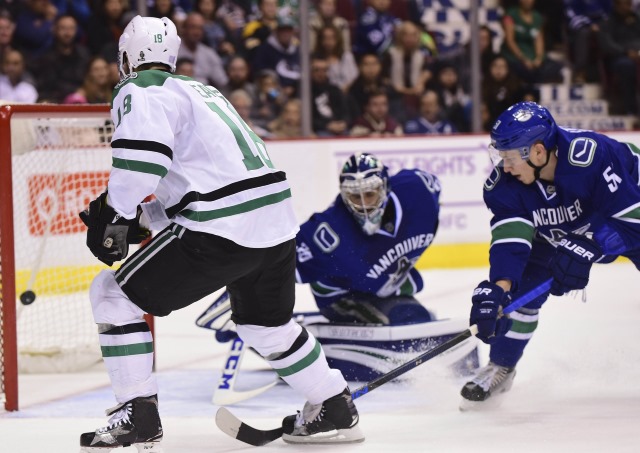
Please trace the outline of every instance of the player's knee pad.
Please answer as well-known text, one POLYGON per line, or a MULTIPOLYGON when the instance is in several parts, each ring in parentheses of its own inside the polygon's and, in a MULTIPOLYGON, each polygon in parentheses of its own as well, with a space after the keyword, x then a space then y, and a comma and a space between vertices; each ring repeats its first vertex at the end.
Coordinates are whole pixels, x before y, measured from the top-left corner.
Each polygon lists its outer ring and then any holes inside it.
POLYGON ((114 272, 110 270, 102 270, 94 279, 91 285, 89 293, 94 319, 97 324, 122 325, 138 322, 142 319, 145 313, 138 307, 129 300, 115 280, 114 272))
POLYGON ((287 351, 299 336, 302 331, 302 327, 291 319, 289 322, 281 326, 275 327, 269 327, 254 325, 236 325, 237 332, 241 339, 248 345, 254 349, 261 355, 266 358, 274 356, 287 351))

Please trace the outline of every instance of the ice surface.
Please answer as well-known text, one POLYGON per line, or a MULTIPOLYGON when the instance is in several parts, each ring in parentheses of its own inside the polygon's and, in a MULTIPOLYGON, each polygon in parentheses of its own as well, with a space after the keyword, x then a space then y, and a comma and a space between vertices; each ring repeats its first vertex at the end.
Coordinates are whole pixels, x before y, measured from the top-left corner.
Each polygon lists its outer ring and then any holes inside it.
MULTIPOLYGON (((541 312, 539 327, 518 367, 513 389, 503 397, 501 407, 481 413, 459 412, 461 379, 452 377, 433 360, 409 372, 403 381, 385 385, 356 401, 361 414, 361 426, 367 438, 366 443, 347 446, 290 446, 279 440, 259 449, 263 452, 279 451, 398 452, 567 452, 640 453, 640 274, 630 263, 595 266, 585 304, 579 296, 551 297, 541 312)), ((194 325, 195 318, 208 306, 211 298, 157 321, 157 365, 160 388, 160 409, 165 431, 164 453, 236 452, 255 450, 219 432, 214 423, 215 407, 210 402, 227 346, 214 344, 213 334, 194 325)), ((21 412, 0 414, 0 452, 5 453, 77 453, 79 434, 105 424, 104 410, 114 404, 106 373, 100 366, 88 372, 69 375, 24 375, 20 377, 21 412)), ((487 269, 423 271, 426 288, 419 297, 439 318, 467 316, 470 292, 486 275, 487 269)), ((229 409, 254 426, 267 429, 279 426, 281 418, 301 408, 304 400, 285 385, 278 385, 265 394, 229 409)), ((247 371, 240 375, 238 385, 249 387, 271 381, 274 373, 264 370, 260 360, 247 355, 247 371)), ((298 287, 299 310, 313 309, 307 288, 298 287)), ((481 347, 484 361, 488 349, 481 347)), ((126 453, 136 449, 117 450, 126 453)))

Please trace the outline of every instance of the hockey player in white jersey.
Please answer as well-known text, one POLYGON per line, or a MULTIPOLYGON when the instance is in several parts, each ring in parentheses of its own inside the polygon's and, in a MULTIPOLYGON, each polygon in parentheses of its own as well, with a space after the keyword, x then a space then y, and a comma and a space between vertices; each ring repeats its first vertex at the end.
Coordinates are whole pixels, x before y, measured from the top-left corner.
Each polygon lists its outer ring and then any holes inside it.
POLYGON ((295 238, 298 227, 292 208, 290 187, 283 172, 276 170, 261 139, 251 130, 216 88, 204 85, 188 77, 173 75, 180 42, 175 25, 168 19, 135 17, 127 26, 119 42, 119 63, 122 80, 114 89, 111 114, 116 128, 111 144, 113 164, 106 191, 90 204, 80 216, 88 227, 87 245, 96 257, 110 265, 127 257, 129 245, 146 236, 140 217, 150 219, 152 229, 164 228, 150 243, 127 259, 117 271, 103 270, 95 277, 89 293, 102 351, 117 402, 107 426, 81 435, 80 441, 83 451, 103 452, 130 445, 149 452, 158 451, 163 434, 158 408, 156 377, 152 374, 153 348, 151 333, 142 315, 166 316, 226 286, 231 296, 232 318, 242 339, 262 355, 283 379, 308 400, 300 414, 283 419, 283 440, 295 443, 333 443, 362 441, 357 412, 342 374, 329 366, 316 338, 291 319, 295 294, 295 238), (157 200, 144 205, 140 202, 153 193, 157 200))

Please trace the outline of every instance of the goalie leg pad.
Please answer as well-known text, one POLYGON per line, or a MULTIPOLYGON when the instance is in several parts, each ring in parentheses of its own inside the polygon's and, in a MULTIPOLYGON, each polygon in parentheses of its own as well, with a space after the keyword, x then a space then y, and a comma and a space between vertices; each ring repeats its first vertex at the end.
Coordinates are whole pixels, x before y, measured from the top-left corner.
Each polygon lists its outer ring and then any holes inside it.
POLYGON ((313 335, 292 320, 279 327, 268 327, 246 324, 237 326, 238 335, 250 346, 260 353, 281 378, 295 390, 304 395, 311 404, 318 404, 333 396, 342 392, 347 384, 340 371, 330 369, 320 344, 313 335))
POLYGON ((153 340, 149 327, 143 318, 144 312, 129 300, 115 281, 114 272, 109 270, 103 270, 95 277, 90 289, 90 297, 95 322, 98 324, 99 340, 102 353, 116 398, 119 403, 124 403, 138 397, 155 395, 158 391, 156 379, 152 373, 153 361, 153 340))
MULTIPOLYGON (((360 381, 369 381, 405 362, 418 353, 432 348, 452 338, 467 329, 469 321, 465 318, 398 326, 383 326, 329 323, 308 325, 307 329, 316 335, 322 346, 331 367, 341 370, 347 380, 360 381)), ((468 374, 478 367, 477 341, 471 340, 462 343, 439 358, 441 364, 452 367, 457 374, 468 374)))

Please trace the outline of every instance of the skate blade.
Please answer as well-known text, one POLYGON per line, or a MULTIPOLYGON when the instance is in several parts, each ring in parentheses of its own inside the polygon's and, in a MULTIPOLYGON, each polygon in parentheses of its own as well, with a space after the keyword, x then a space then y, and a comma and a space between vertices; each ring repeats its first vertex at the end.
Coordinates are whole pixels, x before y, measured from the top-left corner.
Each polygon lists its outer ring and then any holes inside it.
POLYGON ((341 429, 334 431, 307 436, 294 436, 283 434, 282 438, 284 442, 292 444, 346 444, 363 442, 365 438, 361 431, 359 426, 348 429, 341 429))
POLYGON ((459 410, 462 412, 479 412, 490 411, 495 410, 501 407, 504 399, 504 393, 500 393, 490 396, 487 400, 481 401, 474 401, 463 398, 459 406, 459 410))
MULTIPOLYGON (((148 442, 146 443, 140 443, 134 444, 135 448, 137 449, 138 453, 163 453, 163 450, 159 442, 148 442)), ((120 447, 81 447, 80 453, 109 453, 113 450, 119 449, 120 447)))

